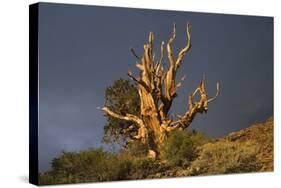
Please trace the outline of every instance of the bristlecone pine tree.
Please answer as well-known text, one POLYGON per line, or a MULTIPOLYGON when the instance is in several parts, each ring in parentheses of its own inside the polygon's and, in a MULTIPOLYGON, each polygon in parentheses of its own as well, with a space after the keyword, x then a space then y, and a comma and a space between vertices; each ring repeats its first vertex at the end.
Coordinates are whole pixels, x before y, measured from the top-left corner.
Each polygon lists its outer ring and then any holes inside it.
MULTIPOLYGON (((136 84, 136 85, 140 99, 140 115, 139 116, 127 113, 123 114, 119 114, 104 106, 102 109, 106 115, 123 120, 134 122, 134 124, 125 130, 127 133, 131 133, 130 141, 139 140, 143 143, 149 145, 149 153, 155 156, 158 156, 160 147, 167 137, 168 133, 176 129, 182 130, 187 128, 192 122, 197 113, 206 113, 208 109, 208 103, 214 100, 219 95, 219 83, 217 83, 217 91, 215 96, 209 99, 205 87, 205 79, 203 78, 198 87, 188 97, 188 111, 182 115, 176 115, 176 119, 174 120, 169 113, 173 101, 177 95, 176 91, 181 86, 181 82, 176 83, 176 74, 180 67, 185 56, 191 48, 191 27, 188 23, 186 29, 187 41, 186 46, 180 50, 176 57, 175 56, 172 51, 172 44, 176 36, 176 26, 174 23, 172 34, 167 44, 166 48, 169 65, 168 70, 164 70, 163 64, 164 52, 164 42, 162 41, 160 49, 160 58, 156 61, 153 54, 154 34, 150 31, 148 39, 148 43, 144 45, 144 53, 140 58, 132 48, 131 51, 138 60, 136 66, 139 70, 139 77, 133 76, 132 72, 128 70, 128 75, 136 84), (194 97, 197 93, 200 97, 198 101, 194 101, 194 97)), ((184 77, 180 79, 183 81, 184 77)))

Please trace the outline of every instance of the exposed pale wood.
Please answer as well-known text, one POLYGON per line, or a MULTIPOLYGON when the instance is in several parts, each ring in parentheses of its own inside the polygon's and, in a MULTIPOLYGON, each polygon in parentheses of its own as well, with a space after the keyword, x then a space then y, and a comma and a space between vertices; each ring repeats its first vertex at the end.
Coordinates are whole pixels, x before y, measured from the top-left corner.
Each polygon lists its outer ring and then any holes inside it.
POLYGON ((142 56, 138 56, 131 47, 131 51, 138 60, 136 66, 139 70, 139 78, 134 77, 130 69, 128 72, 128 76, 136 83, 140 100, 140 116, 130 114, 122 115, 115 113, 105 106, 101 109, 108 115, 123 120, 135 122, 138 127, 130 127, 125 131, 137 130, 137 134, 130 139, 140 139, 144 143, 148 143, 149 139, 150 150, 158 153, 159 149, 167 137, 170 132, 176 129, 186 129, 192 122, 197 113, 207 113, 208 107, 208 103, 214 100, 219 94, 219 85, 217 82, 217 91, 215 96, 209 99, 206 90, 205 83, 205 78, 201 81, 199 85, 188 97, 188 111, 183 115, 176 115, 177 120, 172 120, 169 114, 169 111, 172 105, 174 99, 177 95, 176 91, 182 84, 181 82, 185 79, 184 75, 177 84, 176 81, 176 74, 182 63, 185 56, 191 49, 191 26, 187 23, 186 30, 187 41, 185 46, 179 52, 175 60, 172 50, 172 45, 176 37, 176 25, 174 24, 171 36, 167 44, 167 58, 169 65, 168 70, 164 70, 163 64, 164 54, 164 42, 161 43, 160 50, 160 56, 156 63, 153 51, 154 43, 154 35, 151 31, 148 37, 148 43, 144 45, 144 52, 142 56), (194 97, 198 94, 200 98, 198 101, 194 101, 194 97))
POLYGON ((136 116, 131 114, 127 114, 124 116, 116 113, 112 111, 107 107, 103 107, 102 110, 107 114, 113 117, 120 119, 129 121, 133 121, 141 126, 142 123, 143 125, 143 123, 142 119, 136 116))
POLYGON ((208 102, 212 102, 215 98, 216 100, 216 98, 219 94, 220 91, 219 87, 219 83, 217 83, 217 91, 214 97, 210 98, 209 100, 208 98, 208 102))

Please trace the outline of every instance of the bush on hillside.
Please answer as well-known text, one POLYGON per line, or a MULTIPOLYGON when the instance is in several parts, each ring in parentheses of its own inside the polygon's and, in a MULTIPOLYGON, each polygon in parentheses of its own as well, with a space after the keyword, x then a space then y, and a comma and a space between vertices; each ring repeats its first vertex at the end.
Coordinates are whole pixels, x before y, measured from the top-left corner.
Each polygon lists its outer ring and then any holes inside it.
POLYGON ((184 163, 188 163, 193 160, 196 156, 196 148, 201 145, 207 140, 203 133, 197 132, 176 131, 174 131, 169 135, 160 152, 161 158, 168 161, 171 165, 181 165, 184 163))
POLYGON ((129 143, 127 148, 126 151, 130 155, 136 157, 145 157, 147 155, 148 151, 149 147, 148 149, 148 144, 143 144, 140 140, 136 140, 136 141, 129 143))
POLYGON ((130 166, 130 161, 126 160, 118 160, 117 156, 109 152, 105 152, 101 149, 91 149, 93 150, 82 151, 78 153, 72 152, 63 152, 59 158, 55 158, 52 162, 52 169, 50 172, 44 173, 40 175, 39 181, 40 185, 53 184, 80 183, 81 182, 118 180, 123 179, 126 175, 129 170, 130 166))
POLYGON ((126 152, 123 152, 115 154, 103 151, 102 149, 93 149, 76 153, 77 152, 63 152, 60 157, 56 158, 52 161, 52 170, 41 174, 39 174, 39 184, 42 185, 58 184, 79 183, 91 182, 110 181, 119 180, 140 179, 147 178, 151 174, 158 172, 159 168, 159 163, 157 163, 153 160, 146 157, 136 157, 131 155, 126 152))
POLYGON ((241 144, 235 142, 225 141, 224 142, 210 143, 204 145, 201 149, 200 153, 200 157, 193 162, 192 161, 191 168, 193 171, 191 175, 206 174, 222 174, 235 173, 250 172, 257 171, 260 167, 256 160, 256 154, 255 147, 249 142, 241 144))

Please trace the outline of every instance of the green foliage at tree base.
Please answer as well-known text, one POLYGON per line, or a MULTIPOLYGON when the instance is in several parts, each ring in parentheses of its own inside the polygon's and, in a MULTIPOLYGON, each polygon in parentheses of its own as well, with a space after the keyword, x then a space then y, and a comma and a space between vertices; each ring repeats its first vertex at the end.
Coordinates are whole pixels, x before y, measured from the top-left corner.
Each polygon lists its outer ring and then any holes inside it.
POLYGON ((189 132, 177 130, 177 131, 172 132, 168 137, 161 150, 160 154, 162 159, 167 160, 170 164, 175 165, 181 165, 184 163, 188 163, 194 159, 197 155, 196 150, 197 147, 201 145, 207 141, 207 138, 202 133, 194 131, 193 132, 189 132))

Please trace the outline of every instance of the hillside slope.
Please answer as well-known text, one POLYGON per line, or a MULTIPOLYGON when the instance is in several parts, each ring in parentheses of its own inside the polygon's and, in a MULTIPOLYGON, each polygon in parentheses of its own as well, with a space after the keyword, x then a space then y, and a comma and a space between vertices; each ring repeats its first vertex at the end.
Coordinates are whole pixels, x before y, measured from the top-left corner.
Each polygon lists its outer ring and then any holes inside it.
POLYGON ((257 162, 261 165, 261 169, 258 170, 261 171, 273 171, 274 150, 273 141, 274 136, 272 135, 274 134, 273 127, 274 123, 273 122, 273 117, 270 117, 265 123, 261 123, 255 124, 248 128, 240 131, 229 134, 226 138, 226 139, 237 143, 242 144, 248 141, 252 141, 252 142, 256 147, 256 152, 257 162))
POLYGON ((273 117, 270 117, 266 122, 262 123, 258 123, 254 124, 248 128, 235 132, 233 132, 226 136, 226 137, 209 142, 203 145, 198 148, 198 157, 192 162, 190 166, 184 169, 179 169, 174 172, 175 176, 185 176, 200 175, 221 174, 233 173, 254 172, 266 172, 273 171, 274 158, 273 155, 274 154, 273 147, 273 117))

